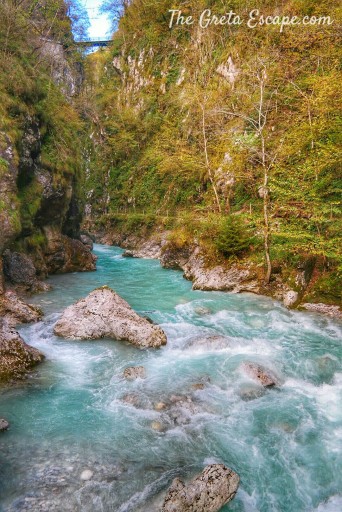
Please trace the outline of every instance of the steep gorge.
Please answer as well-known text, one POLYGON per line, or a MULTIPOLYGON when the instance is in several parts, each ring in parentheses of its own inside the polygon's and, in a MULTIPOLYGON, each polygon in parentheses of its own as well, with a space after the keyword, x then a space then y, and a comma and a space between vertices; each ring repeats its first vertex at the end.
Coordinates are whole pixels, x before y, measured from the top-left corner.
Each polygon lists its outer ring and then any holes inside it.
MULTIPOLYGON (((6 337, 16 336, 11 329, 17 322, 37 320, 40 316, 36 310, 27 306, 17 297, 16 293, 32 293, 48 288, 41 280, 54 273, 95 270, 95 260, 88 248, 80 240, 80 223, 82 218, 83 142, 86 138, 86 129, 76 104, 83 78, 82 57, 72 45, 71 23, 62 0, 53 6, 48 2, 39 6, 31 2, 15 2, 7 0, 0 7, 3 23, 0 30, 0 65, 2 69, 0 84, 1 105, 0 150, 0 283, 1 353, 9 354, 11 344, 6 337)), ((13 344, 13 359, 19 358, 17 348, 26 352, 17 335, 17 344, 13 344)), ((0 379, 7 376, 5 362, 1 366, 0 379)))

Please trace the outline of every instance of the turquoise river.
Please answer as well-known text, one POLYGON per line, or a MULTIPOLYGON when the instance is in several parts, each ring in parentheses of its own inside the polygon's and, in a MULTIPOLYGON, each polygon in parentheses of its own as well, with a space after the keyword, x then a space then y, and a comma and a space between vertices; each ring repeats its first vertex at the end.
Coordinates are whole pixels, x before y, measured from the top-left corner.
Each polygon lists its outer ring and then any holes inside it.
POLYGON ((166 489, 175 476, 192 477, 210 462, 222 462, 236 471, 242 479, 237 496, 221 512, 342 512, 342 419, 341 324, 324 316, 287 310, 278 301, 253 295, 194 291, 179 271, 162 269, 158 261, 123 258, 121 249, 96 245, 95 251, 98 257, 98 271, 50 277, 52 291, 34 297, 31 301, 43 308, 45 315, 43 322, 19 328, 23 339, 46 354, 46 360, 27 380, 0 391, 0 416, 10 420, 11 429, 0 436, 0 511, 5 512, 159 512, 166 489), (53 325, 63 309, 102 284, 112 287, 139 313, 160 324, 167 334, 168 345, 159 350, 141 351, 127 344, 109 340, 74 342, 58 339, 53 334, 53 325), (276 373, 282 385, 265 391, 244 374, 240 366, 246 361, 260 363, 276 373), (128 382, 122 376, 125 367, 144 365, 147 378, 128 382), (80 479, 86 469, 93 473, 91 480, 80 479), (176 403, 173 407, 159 410, 159 403, 176 403))

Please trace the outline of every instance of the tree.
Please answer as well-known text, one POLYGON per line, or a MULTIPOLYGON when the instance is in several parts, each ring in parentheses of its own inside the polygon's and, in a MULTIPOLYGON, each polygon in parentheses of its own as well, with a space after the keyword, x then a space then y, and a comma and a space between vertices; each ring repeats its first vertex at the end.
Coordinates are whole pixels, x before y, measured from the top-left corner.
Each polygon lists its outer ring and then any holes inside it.
POLYGON ((110 14, 111 18, 112 29, 115 30, 117 26, 119 20, 126 10, 130 3, 130 0, 103 0, 100 9, 102 13, 110 14))
POLYGON ((278 152, 274 152, 268 151, 267 144, 267 136, 266 131, 269 115, 272 109, 272 100, 278 88, 270 88, 270 81, 266 64, 262 59, 257 58, 254 63, 253 67, 248 69, 248 74, 252 80, 252 87, 253 89, 252 98, 256 97, 256 101, 252 106, 252 111, 249 113, 245 113, 234 110, 221 109, 220 112, 226 115, 239 118, 244 121, 246 129, 253 134, 252 142, 248 148, 251 154, 251 162, 255 163, 260 166, 262 170, 262 184, 258 189, 258 195, 263 201, 263 227, 264 250, 266 265, 265 283, 269 284, 272 271, 272 266, 270 254, 271 236, 270 215, 269 211, 270 205, 270 193, 269 184, 270 172, 276 161, 278 152))
POLYGON ((225 217, 223 223, 215 240, 215 245, 220 252, 226 256, 239 255, 244 252, 247 251, 252 241, 240 220, 236 215, 230 215, 225 217))
POLYGON ((81 39, 87 36, 90 23, 87 11, 84 7, 79 0, 65 0, 67 8, 67 14, 70 19, 72 23, 72 30, 74 35, 77 39, 81 39))
POLYGON ((203 148, 205 159, 205 164, 209 179, 213 189, 219 213, 222 211, 220 202, 217 189, 214 178, 212 169, 210 163, 208 151, 208 144, 206 124, 206 116, 205 103, 201 102, 200 107, 202 115, 202 126, 203 144, 203 148))

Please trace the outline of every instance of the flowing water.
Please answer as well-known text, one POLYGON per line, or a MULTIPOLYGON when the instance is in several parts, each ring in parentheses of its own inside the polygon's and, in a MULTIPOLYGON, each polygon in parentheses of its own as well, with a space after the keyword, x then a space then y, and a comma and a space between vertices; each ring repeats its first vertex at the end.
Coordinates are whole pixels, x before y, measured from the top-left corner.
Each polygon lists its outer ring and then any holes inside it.
POLYGON ((98 272, 51 277, 53 290, 35 297, 33 301, 42 306, 46 314, 43 322, 19 329, 25 340, 45 353, 47 359, 27 381, 2 391, 0 395, 0 416, 10 420, 11 429, 0 436, 0 510, 8 512, 20 511, 145 512, 158 511, 167 487, 175 476, 190 477, 201 471, 206 464, 221 461, 239 473, 241 484, 236 498, 221 510, 241 512, 340 512, 342 508, 342 489, 341 324, 318 315, 285 310, 277 301, 248 294, 235 295, 216 292, 193 291, 180 272, 162 269, 157 261, 122 258, 120 248, 97 246, 98 272), (142 351, 123 343, 107 340, 81 342, 63 341, 52 334, 54 323, 63 309, 98 286, 105 284, 113 288, 138 312, 161 324, 168 337, 168 345, 159 350, 142 351), (244 361, 261 363, 276 373, 282 385, 266 391, 244 374, 241 365, 244 361), (127 381, 121 378, 125 367, 143 365, 147 374, 146 380, 127 381), (86 469, 94 472, 91 480, 82 480, 81 475, 86 469), (156 403, 165 403, 165 408, 156 411, 156 403))

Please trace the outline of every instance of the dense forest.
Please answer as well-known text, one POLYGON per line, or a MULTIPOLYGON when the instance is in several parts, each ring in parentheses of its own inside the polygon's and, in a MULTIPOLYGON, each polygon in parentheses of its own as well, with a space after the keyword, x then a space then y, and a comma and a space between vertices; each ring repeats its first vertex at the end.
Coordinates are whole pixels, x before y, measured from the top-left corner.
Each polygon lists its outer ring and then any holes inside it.
MULTIPOLYGON (((170 25, 171 14, 168 10, 179 8, 169 1, 135 0, 126 4, 112 44, 107 50, 93 53, 88 60, 87 102, 91 103, 94 147, 89 159, 89 171, 87 179, 88 207, 92 219, 104 226, 124 231, 171 229, 169 240, 177 248, 197 239, 210 262, 246 258, 257 265, 264 264, 264 281, 272 281, 273 272, 280 266, 285 281, 302 259, 314 258, 318 270, 309 300, 339 301, 338 282, 341 277, 341 170, 339 155, 341 119, 339 115, 340 48, 338 38, 340 9, 336 3, 307 0, 254 2, 187 1, 181 4, 182 15, 198 20, 205 8, 218 18, 231 10, 247 20, 252 7, 264 15, 331 17, 332 23, 300 26, 259 25, 251 30, 246 23, 234 25, 170 25)), ((115 2, 108 2, 114 14, 115 2)))

